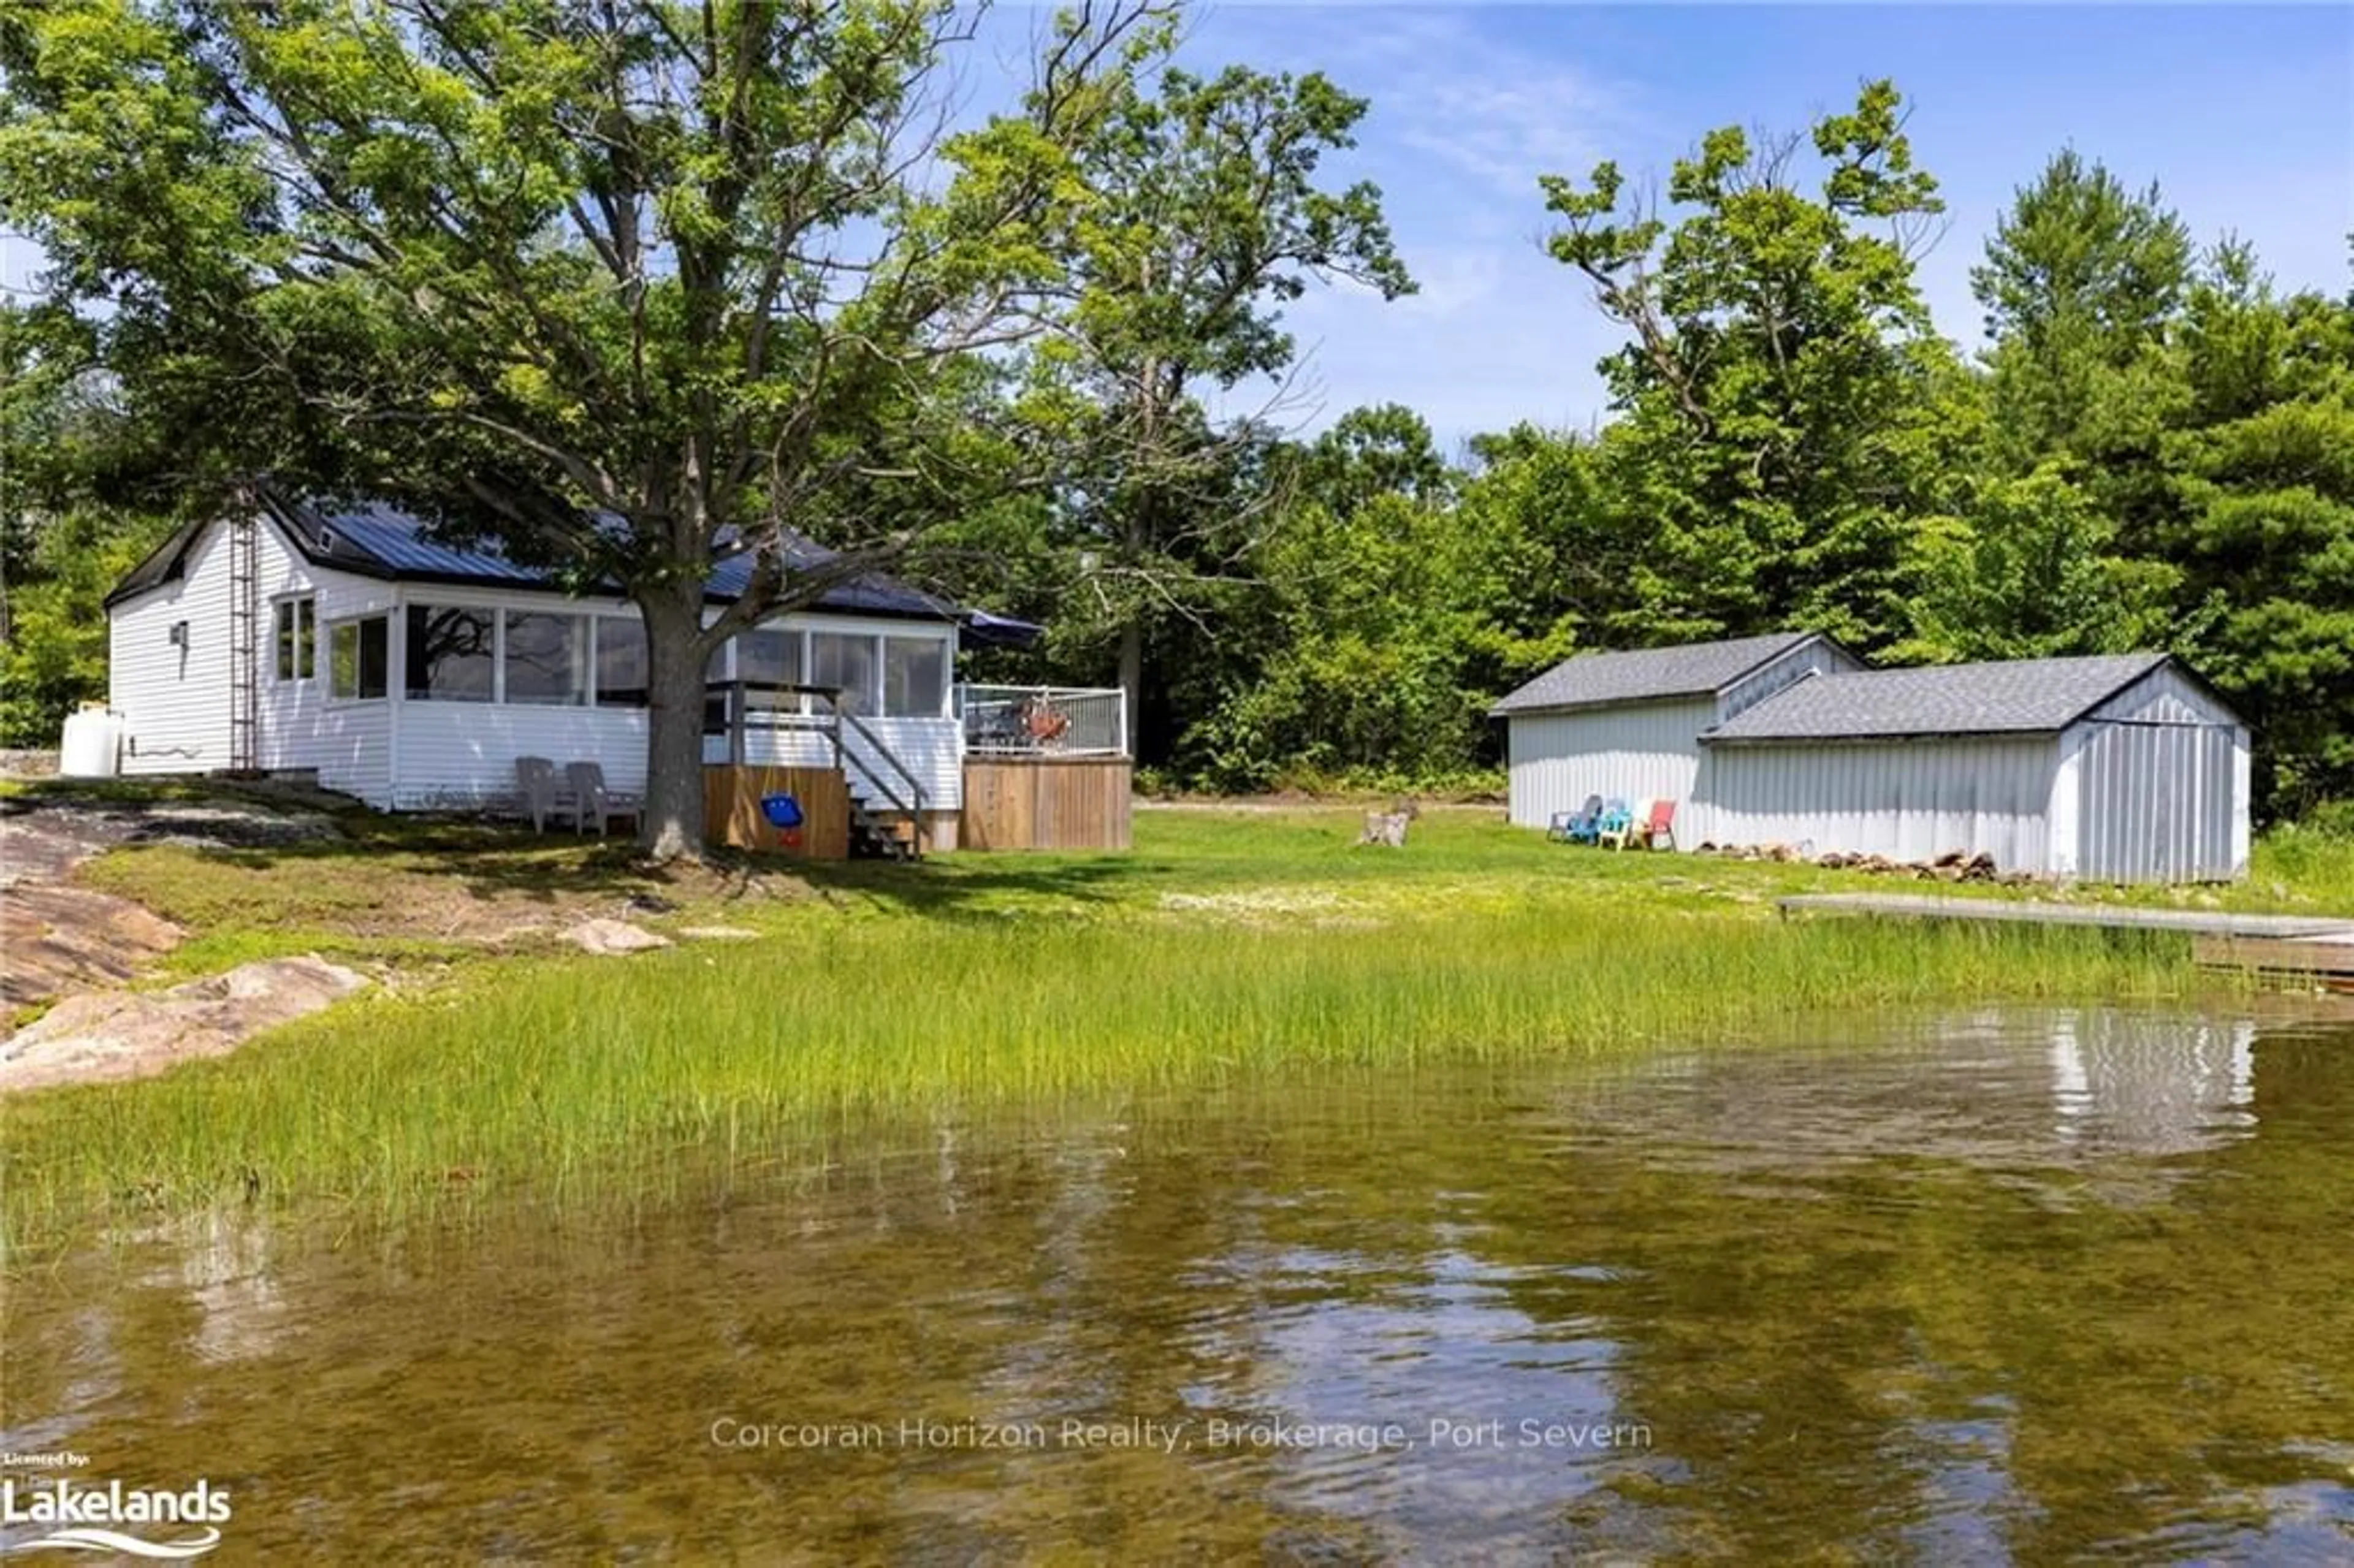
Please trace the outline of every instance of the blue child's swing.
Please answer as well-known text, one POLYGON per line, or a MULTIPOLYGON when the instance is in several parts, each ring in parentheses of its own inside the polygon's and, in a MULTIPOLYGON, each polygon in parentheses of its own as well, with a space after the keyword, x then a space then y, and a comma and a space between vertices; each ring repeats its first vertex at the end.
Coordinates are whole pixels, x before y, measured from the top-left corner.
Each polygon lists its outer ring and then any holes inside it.
POLYGON ((802 841, 801 830, 805 821, 804 813, 796 798, 788 792, 763 797, 760 803, 763 815, 771 825, 779 830, 784 847, 799 848, 802 841))

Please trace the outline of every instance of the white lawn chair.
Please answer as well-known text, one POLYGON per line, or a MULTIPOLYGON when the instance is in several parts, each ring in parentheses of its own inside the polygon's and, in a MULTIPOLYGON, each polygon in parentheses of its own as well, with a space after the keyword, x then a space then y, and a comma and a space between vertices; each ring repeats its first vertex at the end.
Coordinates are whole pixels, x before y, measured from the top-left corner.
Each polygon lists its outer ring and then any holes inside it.
POLYGON ((518 757, 514 763, 520 800, 536 832, 545 832, 546 819, 570 809, 578 819, 577 800, 559 786, 555 765, 550 759, 535 757, 518 757))
POLYGON ((629 819, 633 831, 642 823, 643 806, 640 796, 614 791, 607 786, 599 764, 594 761, 576 761, 566 764, 564 772, 574 799, 576 832, 585 832, 588 822, 595 821, 600 838, 606 835, 610 818, 619 816, 629 819))

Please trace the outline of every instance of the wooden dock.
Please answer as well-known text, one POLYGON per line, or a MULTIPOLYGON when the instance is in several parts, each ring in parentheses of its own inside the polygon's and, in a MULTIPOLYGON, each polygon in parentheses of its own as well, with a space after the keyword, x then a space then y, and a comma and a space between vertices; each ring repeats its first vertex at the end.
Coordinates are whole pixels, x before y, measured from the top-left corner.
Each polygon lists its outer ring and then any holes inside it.
POLYGON ((1787 895, 1776 901, 1782 914, 1833 914, 2172 932, 2191 938, 2194 961, 2203 966, 2306 980, 2338 989, 2354 989, 2354 916, 2312 916, 1902 895, 1829 894, 1787 895))

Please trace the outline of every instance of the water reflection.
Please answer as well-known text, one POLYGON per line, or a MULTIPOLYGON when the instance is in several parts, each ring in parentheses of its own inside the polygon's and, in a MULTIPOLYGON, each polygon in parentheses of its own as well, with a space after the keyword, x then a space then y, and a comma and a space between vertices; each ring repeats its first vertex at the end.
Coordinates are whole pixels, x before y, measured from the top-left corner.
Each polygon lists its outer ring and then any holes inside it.
POLYGON ((2190 1152, 2208 1148, 2253 1128, 2254 1023, 2247 1019, 2211 1022, 2105 1012, 2082 1014, 2062 1012, 2052 1019, 2052 1057, 2060 1130, 2064 1137, 2144 1153, 2190 1152))
POLYGON ((2052 1561, 2087 1555, 2338 1560, 2354 1553, 2354 1192, 2343 1160, 2354 1112, 2354 1036, 2234 1021, 2086 1011, 1958 1016, 1848 1042, 1659 1054, 1624 1064, 1311 1077, 1065 1115, 1044 1126, 968 1125, 777 1158, 787 1171, 585 1233, 515 1213, 481 1235, 419 1234, 339 1246, 222 1227, 145 1237, 124 1256, 19 1282, 7 1301, 5 1446, 84 1448, 105 1475, 166 1484, 204 1474, 239 1499, 220 1558, 738 1557, 752 1560, 1015 1561, 1062 1544, 1086 1556, 1525 1561, 1559 1557, 2052 1561))

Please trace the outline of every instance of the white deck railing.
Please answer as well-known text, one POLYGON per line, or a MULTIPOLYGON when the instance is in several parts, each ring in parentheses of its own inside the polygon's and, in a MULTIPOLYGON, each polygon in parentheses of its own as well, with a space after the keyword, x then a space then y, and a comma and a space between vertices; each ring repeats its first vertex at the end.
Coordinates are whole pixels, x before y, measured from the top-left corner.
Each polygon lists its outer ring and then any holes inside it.
POLYGON ((1124 757, 1129 755, 1126 694, 1119 689, 964 684, 955 690, 967 754, 993 757, 1124 757))

